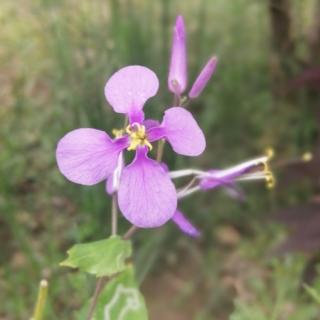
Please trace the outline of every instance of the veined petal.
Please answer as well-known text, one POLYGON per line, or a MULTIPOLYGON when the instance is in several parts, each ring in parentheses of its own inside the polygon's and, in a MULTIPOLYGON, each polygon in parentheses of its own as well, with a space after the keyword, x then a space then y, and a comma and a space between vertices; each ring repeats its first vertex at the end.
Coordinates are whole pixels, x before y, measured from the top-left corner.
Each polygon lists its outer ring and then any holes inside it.
POLYGON ((56 151, 56 157, 59 169, 66 178, 73 182, 84 185, 94 185, 106 179, 113 171, 117 164, 118 156, 122 149, 126 147, 127 143, 126 139, 120 139, 113 141, 104 131, 88 128, 80 128, 72 131, 66 134, 58 143, 56 151))
POLYGON ((203 132, 190 112, 181 107, 172 107, 165 112, 163 121, 160 127, 151 128, 148 134, 149 141, 153 141, 165 138, 171 145, 174 151, 180 154, 188 156, 198 156, 205 150, 206 142, 203 132))
POLYGON ((182 16, 177 16, 176 22, 173 34, 170 66, 168 80, 168 86, 170 91, 177 95, 181 95, 182 92, 186 89, 187 83, 187 64, 186 41, 186 35, 184 21, 182 16))
POLYGON ((127 114, 135 117, 132 122, 139 122, 142 120, 137 121, 137 118, 141 118, 141 112, 146 101, 157 93, 159 85, 158 79, 155 73, 151 70, 143 66, 135 65, 125 67, 113 74, 106 84, 105 89, 105 95, 107 100, 110 104, 115 112, 127 114))
POLYGON ((207 84, 215 70, 217 62, 217 58, 215 57, 211 57, 200 73, 192 86, 192 87, 189 93, 189 97, 191 98, 195 98, 199 96, 207 84))
POLYGON ((188 235, 192 237, 199 237, 201 234, 201 232, 194 226, 192 224, 185 216, 181 211, 177 210, 176 211, 173 217, 172 218, 173 222, 178 226, 181 231, 188 235))
POLYGON ((159 163, 147 157, 147 148, 141 147, 137 149, 136 156, 132 163, 128 166, 124 168, 121 176, 118 194, 118 199, 119 207, 125 217, 133 224, 141 228, 148 228, 159 227, 168 221, 173 215, 177 206, 177 196, 175 188, 167 173, 159 163))

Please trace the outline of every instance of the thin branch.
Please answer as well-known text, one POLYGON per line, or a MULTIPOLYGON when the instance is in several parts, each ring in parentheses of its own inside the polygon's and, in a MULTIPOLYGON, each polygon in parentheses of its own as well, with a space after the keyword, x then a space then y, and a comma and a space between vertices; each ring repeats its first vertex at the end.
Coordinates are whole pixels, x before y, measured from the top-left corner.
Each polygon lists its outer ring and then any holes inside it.
POLYGON ((137 232, 139 228, 133 225, 128 229, 128 230, 123 237, 124 240, 128 240, 137 232))
MULTIPOLYGON (((94 293, 93 298, 90 305, 88 314, 87 319, 88 320, 92 320, 92 319, 96 305, 98 301, 99 296, 101 292, 106 284, 108 280, 108 277, 102 277, 97 280, 97 281, 94 293)), ((124 240, 128 240, 135 234, 138 229, 139 228, 133 225, 132 225, 124 235, 123 238, 124 240)))
POLYGON ((108 277, 102 277, 97 280, 97 281, 94 293, 90 306, 87 318, 87 320, 91 320, 93 316, 94 312, 98 299, 99 296, 106 283, 108 279, 108 277))
POLYGON ((157 151, 156 160, 159 162, 161 162, 163 155, 165 143, 165 139, 164 141, 163 139, 159 141, 158 144, 157 151))

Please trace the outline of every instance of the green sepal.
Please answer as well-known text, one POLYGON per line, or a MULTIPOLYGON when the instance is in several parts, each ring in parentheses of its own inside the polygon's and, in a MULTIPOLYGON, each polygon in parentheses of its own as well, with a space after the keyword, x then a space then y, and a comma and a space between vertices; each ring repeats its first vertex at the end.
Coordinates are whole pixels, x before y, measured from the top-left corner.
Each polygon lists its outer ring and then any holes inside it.
POLYGON ((82 271, 95 275, 96 277, 111 276, 123 271, 126 267, 126 259, 131 258, 132 250, 131 242, 123 239, 118 236, 112 236, 110 238, 89 243, 77 244, 72 247, 67 251, 68 257, 67 259, 60 263, 60 265, 72 268, 77 268, 82 271))

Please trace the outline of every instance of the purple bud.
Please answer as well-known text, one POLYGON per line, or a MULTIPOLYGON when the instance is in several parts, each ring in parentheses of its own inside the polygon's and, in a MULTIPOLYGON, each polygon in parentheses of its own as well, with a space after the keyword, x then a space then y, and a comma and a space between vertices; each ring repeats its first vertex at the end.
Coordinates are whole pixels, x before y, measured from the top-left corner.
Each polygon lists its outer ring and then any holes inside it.
POLYGON ((168 86, 170 91, 179 96, 186 89, 187 83, 187 68, 186 45, 186 37, 184 21, 182 16, 177 16, 176 22, 173 34, 170 66, 168 80, 168 86))
POLYGON ((192 99, 198 97, 205 87, 210 79, 216 68, 217 60, 215 56, 209 59, 209 60, 200 73, 194 83, 189 93, 189 97, 192 99))

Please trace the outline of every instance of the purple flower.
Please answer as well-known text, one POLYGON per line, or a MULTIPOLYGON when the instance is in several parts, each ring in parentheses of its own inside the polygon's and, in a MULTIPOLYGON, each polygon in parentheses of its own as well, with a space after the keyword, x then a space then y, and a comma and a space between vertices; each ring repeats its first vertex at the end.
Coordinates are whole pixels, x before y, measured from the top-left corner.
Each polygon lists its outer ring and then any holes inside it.
POLYGON ((213 189, 222 186, 233 186, 236 181, 265 180, 269 188, 273 187, 275 182, 273 174, 269 168, 268 163, 269 158, 266 156, 252 160, 250 160, 240 164, 227 169, 221 170, 217 170, 213 169, 206 172, 200 179, 199 185, 200 189, 205 190, 213 189))
MULTIPOLYGON (((268 160, 271 159, 267 156, 259 158, 247 161, 227 169, 219 170, 213 169, 206 171, 194 169, 187 169, 175 171, 171 171, 169 174, 172 179, 175 179, 188 176, 193 176, 193 178, 187 186, 178 191, 178 199, 182 199, 199 191, 205 191, 214 189, 218 187, 224 187, 227 191, 229 195, 238 199, 243 200, 244 196, 242 192, 237 188, 236 181, 265 180, 269 188, 273 187, 275 183, 274 177, 268 165, 268 160)), ((200 232, 178 209, 172 219, 175 224, 179 227, 179 229, 188 235, 194 237, 200 236, 200 232)))
POLYGON ((215 70, 216 69, 217 59, 216 57, 211 57, 200 73, 194 83, 189 93, 189 97, 192 99, 197 98, 201 93, 207 84, 215 70))
POLYGON ((174 216, 177 206, 177 192, 164 166, 148 157, 148 151, 152 149, 151 143, 161 139, 167 140, 175 152, 188 156, 198 156, 205 150, 205 139, 202 131, 190 112, 180 107, 167 108, 162 123, 152 120, 144 120, 143 107, 147 100, 157 94, 159 83, 157 77, 154 72, 144 66, 128 66, 119 70, 110 78, 105 87, 105 96, 115 112, 124 114, 129 120, 129 124, 126 128, 114 131, 116 138, 112 139, 104 131, 88 128, 80 128, 67 133, 59 142, 57 146, 56 155, 58 166, 62 174, 71 181, 83 185, 92 185, 107 180, 106 189, 110 192, 118 192, 118 201, 119 207, 125 217, 133 224, 142 228, 148 228, 161 226, 174 216), (125 166, 122 154, 125 149, 136 152, 134 159, 129 165, 125 166))
POLYGON ((172 42, 171 57, 169 73, 168 80, 168 84, 169 90, 177 96, 179 96, 185 91, 187 84, 187 63, 186 40, 186 35, 184 21, 182 16, 177 16, 176 23, 174 29, 172 42))

